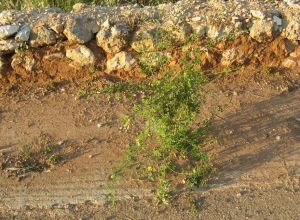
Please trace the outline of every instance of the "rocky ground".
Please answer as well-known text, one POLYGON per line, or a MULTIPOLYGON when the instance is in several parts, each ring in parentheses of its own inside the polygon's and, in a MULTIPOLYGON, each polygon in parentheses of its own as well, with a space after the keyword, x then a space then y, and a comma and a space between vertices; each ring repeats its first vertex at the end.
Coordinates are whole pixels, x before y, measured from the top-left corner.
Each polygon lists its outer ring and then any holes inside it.
MULTIPOLYGON (((272 1, 268 2, 254 1, 180 1, 175 4, 167 4, 154 7, 127 6, 113 7, 102 7, 79 4, 74 5, 72 12, 68 13, 56 8, 50 9, 37 9, 26 11, 7 10, 0 13, 0 49, 1 57, 0 68, 3 73, 10 66, 15 69, 22 64, 26 71, 32 71, 37 63, 33 56, 9 56, 5 54, 19 53, 25 50, 54 45, 63 47, 66 51, 64 55, 60 54, 50 55, 51 59, 56 58, 67 58, 73 61, 75 66, 96 65, 97 55, 83 44, 96 40, 97 49, 104 53, 98 56, 106 61, 104 65, 107 72, 118 70, 131 70, 139 60, 139 53, 153 51, 161 49, 160 39, 167 31, 177 43, 182 43, 193 32, 197 37, 202 38, 216 39, 232 37, 245 33, 258 42, 268 42, 279 36, 294 42, 300 39, 299 3, 291 1, 272 1)), ((290 60, 286 66, 295 68, 296 62, 290 60)), ((240 64, 244 64, 245 60, 241 59, 234 59, 240 64)), ((249 54, 241 54, 239 58, 249 54)), ((225 65, 231 65, 228 61, 225 65)))
POLYGON ((300 219, 300 100, 299 96, 300 78, 300 7, 298 1, 286 0, 280 1, 186 1, 152 7, 142 7, 137 5, 114 7, 102 7, 79 4, 75 5, 72 12, 65 12, 58 8, 21 11, 11 10, 0 13, 0 204, 0 219, 218 219, 300 219), (189 191, 175 190, 170 206, 158 203, 153 197, 153 185, 149 182, 126 179, 116 188, 116 211, 109 209, 106 183, 117 161, 121 158, 127 144, 131 142, 138 127, 123 130, 119 118, 130 110, 131 102, 128 98, 114 99, 104 94, 97 94, 96 89, 106 84, 129 80, 137 82, 146 79, 145 64, 152 69, 179 67, 181 58, 201 58, 200 68, 209 76, 210 82, 203 87, 205 98, 198 120, 213 114, 212 133, 219 143, 206 150, 213 156, 213 163, 218 171, 206 186, 189 191), (36 152, 23 163, 29 151, 36 152))

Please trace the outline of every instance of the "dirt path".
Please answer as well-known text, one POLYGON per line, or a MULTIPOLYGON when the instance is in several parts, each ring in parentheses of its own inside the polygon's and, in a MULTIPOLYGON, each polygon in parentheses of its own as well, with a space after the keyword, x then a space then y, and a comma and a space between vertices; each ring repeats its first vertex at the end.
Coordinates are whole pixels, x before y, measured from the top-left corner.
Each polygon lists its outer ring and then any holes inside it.
MULTIPOLYGON (((119 211, 113 216, 105 206, 107 194, 105 183, 115 163, 121 156, 124 149, 133 136, 132 132, 127 133, 121 130, 118 119, 122 113, 126 112, 126 102, 114 102, 105 97, 85 99, 78 99, 75 92, 62 90, 43 95, 38 92, 28 95, 4 96, 0 98, 0 149, 2 164, 23 145, 38 146, 44 143, 57 144, 63 159, 61 163, 40 173, 25 173, 20 181, 4 168, 0 173, 0 217, 4 219, 42 218, 101 219, 243 219, 300 219, 300 211, 300 89, 279 95, 269 88, 265 88, 265 98, 249 101, 246 92, 231 98, 233 104, 229 109, 219 114, 213 126, 215 134, 219 141, 218 147, 211 151, 214 155, 214 161, 219 171, 207 186, 192 193, 196 196, 200 212, 195 214, 183 200, 178 199, 173 207, 155 206, 151 198, 151 187, 141 182, 133 183, 125 183, 117 189, 117 198, 121 200, 117 207, 119 211)), ((254 89, 250 84, 247 91, 254 89)))

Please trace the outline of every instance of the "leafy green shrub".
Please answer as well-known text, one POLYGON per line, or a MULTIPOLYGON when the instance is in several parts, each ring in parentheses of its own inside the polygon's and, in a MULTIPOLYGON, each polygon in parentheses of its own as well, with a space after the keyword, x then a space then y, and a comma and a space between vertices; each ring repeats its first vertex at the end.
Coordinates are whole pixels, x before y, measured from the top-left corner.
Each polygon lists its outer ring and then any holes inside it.
POLYGON ((143 179, 151 181, 157 184, 156 193, 156 197, 162 202, 167 204, 171 197, 170 193, 177 179, 187 183, 187 187, 199 186, 204 184, 214 170, 210 162, 210 158, 208 154, 201 150, 201 146, 205 145, 207 137, 207 123, 203 123, 202 125, 195 128, 194 122, 197 115, 203 97, 198 92, 207 81, 206 77, 199 69, 199 60, 196 59, 192 60, 183 60, 181 71, 171 69, 158 79, 134 85, 127 82, 123 85, 117 84, 115 87, 109 86, 102 90, 111 93, 127 92, 129 93, 139 91, 145 95, 138 99, 137 98, 131 114, 126 119, 126 128, 130 122, 143 122, 144 126, 137 135, 134 143, 127 148, 124 158, 117 166, 111 178, 111 182, 116 182, 116 180, 128 173, 135 171, 136 175, 139 179, 143 179))

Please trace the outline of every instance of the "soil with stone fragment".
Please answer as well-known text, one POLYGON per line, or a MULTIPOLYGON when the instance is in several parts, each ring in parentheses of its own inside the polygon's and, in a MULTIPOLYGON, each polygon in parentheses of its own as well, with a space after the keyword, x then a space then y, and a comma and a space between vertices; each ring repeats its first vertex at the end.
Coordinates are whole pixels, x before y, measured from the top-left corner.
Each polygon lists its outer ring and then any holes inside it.
MULTIPOLYGON (((45 54, 63 52, 64 48, 49 48, 32 52, 38 61, 37 69, 28 75, 24 70, 15 71, 11 70, 1 78, 0 112, 0 219, 30 219, 34 218, 51 219, 235 219, 300 219, 300 84, 299 69, 288 70, 279 67, 289 45, 282 39, 278 39, 265 47, 257 46, 254 41, 242 37, 228 44, 220 43, 211 49, 212 56, 203 63, 203 68, 208 74, 212 69, 221 71, 219 52, 241 44, 241 50, 253 50, 253 54, 259 53, 262 57, 250 56, 244 68, 216 75, 204 88, 206 96, 198 119, 209 117, 213 112, 215 116, 212 125, 212 133, 218 139, 218 144, 207 150, 213 157, 213 164, 219 170, 206 186, 192 191, 173 191, 174 197, 169 206, 158 204, 153 197, 153 184, 140 181, 135 181, 125 178, 117 188, 117 212, 111 212, 107 203, 107 191, 105 185, 115 164, 121 157, 126 147, 134 138, 135 131, 139 128, 132 128, 127 131, 122 129, 119 118, 130 110, 131 102, 125 98, 118 100, 113 99, 106 95, 80 96, 81 92, 108 82, 111 83, 128 78, 138 80, 142 78, 139 71, 128 74, 120 72, 105 74, 101 65, 96 70, 75 68, 66 60, 55 57, 55 62, 42 59, 45 54), (57 160, 49 159, 54 154, 59 156, 57 160), (265 68, 273 65, 277 68, 265 68), (30 155, 29 159, 25 157, 26 153, 30 155)), ((104 59, 102 52, 98 51, 98 59, 104 59)), ((93 48, 92 42, 88 47, 93 48)))

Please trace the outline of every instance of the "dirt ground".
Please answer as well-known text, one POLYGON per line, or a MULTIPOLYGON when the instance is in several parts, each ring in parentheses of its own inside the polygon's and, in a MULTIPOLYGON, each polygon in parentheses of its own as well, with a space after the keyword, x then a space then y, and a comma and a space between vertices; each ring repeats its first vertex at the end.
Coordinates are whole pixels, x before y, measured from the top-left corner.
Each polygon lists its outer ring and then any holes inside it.
MULTIPOLYGON (((116 212, 112 212, 108 207, 107 200, 108 192, 105 185, 115 164, 122 156, 124 150, 134 137, 135 127, 124 132, 118 118, 130 110, 130 101, 125 99, 117 101, 105 95, 93 95, 89 97, 80 97, 80 92, 90 86, 92 77, 94 85, 108 79, 100 74, 98 79, 95 72, 82 80, 77 74, 69 77, 79 78, 80 84, 76 81, 68 82, 61 78, 61 82, 52 86, 50 77, 45 78, 43 84, 35 84, 18 87, 6 85, 14 80, 3 80, 0 99, 0 219, 300 219, 300 81, 299 70, 279 72, 275 73, 252 67, 225 74, 209 83, 204 88, 205 99, 198 120, 208 117, 213 113, 212 133, 219 142, 207 150, 213 157, 213 164, 219 170, 205 187, 189 191, 174 191, 174 198, 169 206, 158 204, 153 195, 151 184, 126 179, 118 186, 116 212), (20 164, 19 154, 21 150, 39 152, 43 146, 53 146, 53 151, 59 155, 57 163, 44 165, 39 163, 41 159, 37 153, 31 164, 20 164)), ((54 71, 59 72, 59 65, 54 71)), ((36 75, 27 77, 40 78, 36 75)))

